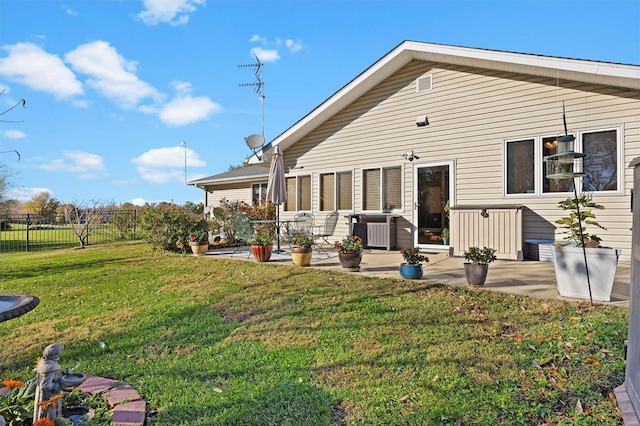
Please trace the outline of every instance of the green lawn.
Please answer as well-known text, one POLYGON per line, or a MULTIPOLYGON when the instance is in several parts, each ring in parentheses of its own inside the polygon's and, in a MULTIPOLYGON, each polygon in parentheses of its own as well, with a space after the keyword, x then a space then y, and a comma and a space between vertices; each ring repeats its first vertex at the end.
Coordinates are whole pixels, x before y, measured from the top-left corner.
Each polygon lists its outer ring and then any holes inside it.
POLYGON ((410 425, 450 424, 465 425, 526 424, 623 424, 612 392, 624 379, 624 341, 627 331, 628 309, 575 304, 426 284, 421 281, 400 281, 276 264, 152 253, 144 243, 134 242, 54 251, 0 256, 0 292, 36 294, 42 301, 34 311, 0 325, 0 379, 28 379, 36 358, 48 343, 59 342, 65 345, 61 363, 64 367, 88 361, 85 372, 126 381, 134 386, 147 402, 150 425, 334 425, 349 424, 410 425))

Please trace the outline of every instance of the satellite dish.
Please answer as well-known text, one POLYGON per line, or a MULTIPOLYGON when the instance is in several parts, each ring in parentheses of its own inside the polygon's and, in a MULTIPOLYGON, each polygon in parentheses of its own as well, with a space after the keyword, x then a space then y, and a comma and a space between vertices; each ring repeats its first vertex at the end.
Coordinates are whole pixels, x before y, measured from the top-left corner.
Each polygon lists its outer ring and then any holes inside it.
POLYGON ((245 137, 245 141, 247 145, 250 149, 255 150, 258 148, 262 147, 264 145, 265 139, 263 136, 256 134, 245 137))

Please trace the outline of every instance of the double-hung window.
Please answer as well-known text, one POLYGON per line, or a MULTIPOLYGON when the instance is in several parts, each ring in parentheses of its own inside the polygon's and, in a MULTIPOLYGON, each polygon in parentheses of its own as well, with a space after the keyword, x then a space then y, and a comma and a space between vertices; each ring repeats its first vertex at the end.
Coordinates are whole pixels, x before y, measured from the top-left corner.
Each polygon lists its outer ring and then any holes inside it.
POLYGON ((363 196, 363 210, 375 210, 373 211, 402 209, 402 198, 401 194, 402 188, 402 171, 401 167, 390 167, 388 168, 381 168, 363 169, 362 174, 363 188, 362 192, 363 196))
POLYGON ((319 206, 321 211, 346 210, 352 210, 353 189, 353 184, 352 171, 346 172, 324 173, 319 175, 320 189, 319 206))
POLYGON ((284 211, 311 211, 311 176, 307 175, 307 176, 286 177, 287 202, 285 202, 284 211))

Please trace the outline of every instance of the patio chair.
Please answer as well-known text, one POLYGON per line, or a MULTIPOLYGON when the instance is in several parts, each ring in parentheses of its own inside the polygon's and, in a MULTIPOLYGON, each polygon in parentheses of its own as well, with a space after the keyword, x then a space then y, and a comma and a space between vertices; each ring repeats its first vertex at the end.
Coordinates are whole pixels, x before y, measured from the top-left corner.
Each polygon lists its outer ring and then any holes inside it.
MULTIPOLYGON (((249 218, 245 214, 239 213, 233 213, 231 219, 234 229, 236 240, 241 240, 244 245, 238 245, 233 253, 234 254, 247 244, 248 240, 254 237, 254 230, 249 218)), ((251 256, 251 250, 249 250, 247 258, 251 256)))
POLYGON ((314 218, 313 214, 307 213, 300 213, 295 215, 292 223, 293 227, 293 233, 303 233, 311 235, 313 234, 314 218))
POLYGON ((333 211, 326 216, 324 221, 324 225, 314 227, 315 232, 313 234, 314 241, 321 241, 317 245, 319 251, 323 251, 328 257, 327 251, 322 248, 323 243, 326 243, 332 246, 332 244, 328 239, 334 234, 338 219, 338 211, 333 211))

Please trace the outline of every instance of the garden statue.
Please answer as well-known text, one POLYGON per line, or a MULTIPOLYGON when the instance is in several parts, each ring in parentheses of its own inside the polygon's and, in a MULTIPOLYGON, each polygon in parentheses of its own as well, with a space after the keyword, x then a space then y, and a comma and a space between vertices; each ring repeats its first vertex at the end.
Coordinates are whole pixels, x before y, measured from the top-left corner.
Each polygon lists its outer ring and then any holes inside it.
POLYGON ((63 347, 61 344, 51 344, 44 349, 43 354, 36 367, 37 377, 33 421, 43 418, 47 418, 54 420, 62 416, 62 390, 66 390, 78 386, 86 380, 88 376, 82 373, 72 373, 69 368, 63 373, 59 364, 59 361, 63 347))
POLYGON ((44 349, 42 357, 36 366, 37 378, 37 382, 33 420, 34 422, 41 418, 47 418, 54 420, 61 416, 61 389, 62 391, 61 379, 62 375, 61 368, 58 362, 60 358, 63 346, 59 344, 51 344, 44 349))

